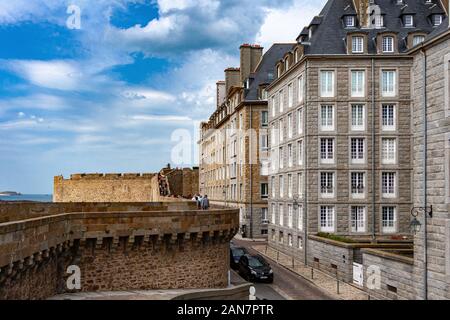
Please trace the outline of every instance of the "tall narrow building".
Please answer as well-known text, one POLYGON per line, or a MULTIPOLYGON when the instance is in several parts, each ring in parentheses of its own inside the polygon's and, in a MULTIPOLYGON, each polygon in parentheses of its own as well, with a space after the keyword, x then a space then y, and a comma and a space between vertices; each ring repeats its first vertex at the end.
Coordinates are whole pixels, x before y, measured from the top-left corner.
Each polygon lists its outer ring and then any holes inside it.
POLYGON ((242 236, 253 238, 267 237, 268 227, 268 169, 269 165, 268 144, 268 112, 266 87, 275 79, 275 65, 295 44, 274 44, 264 55, 262 46, 244 44, 240 48, 240 68, 229 68, 225 70, 225 81, 217 82, 217 107, 208 122, 201 123, 199 144, 200 150, 200 193, 209 197, 211 202, 215 204, 240 208, 240 224, 242 236))
POLYGON ((427 36, 440 26, 446 15, 441 1, 410 0, 329 0, 321 12, 299 35, 296 46, 284 55, 276 67, 276 78, 268 88, 271 162, 269 180, 269 242, 271 246, 305 261, 314 259, 308 252, 313 250, 308 243, 310 234, 332 234, 374 241, 410 238, 410 213, 413 203, 412 194, 413 170, 411 81, 413 58, 407 51, 423 42, 427 36))

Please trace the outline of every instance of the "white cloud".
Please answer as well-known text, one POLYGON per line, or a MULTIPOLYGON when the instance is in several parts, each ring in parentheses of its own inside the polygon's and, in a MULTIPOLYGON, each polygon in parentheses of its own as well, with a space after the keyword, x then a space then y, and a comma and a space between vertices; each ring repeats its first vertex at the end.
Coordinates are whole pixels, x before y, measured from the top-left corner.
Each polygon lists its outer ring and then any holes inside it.
POLYGON ((262 45, 267 49, 274 43, 291 43, 295 41, 302 29, 306 26, 308 26, 314 16, 318 15, 326 0, 302 1, 297 0, 291 6, 284 8, 266 8, 266 17, 256 37, 256 41, 262 45))
MULTIPOLYGON (((71 107, 69 103, 63 98, 58 96, 46 94, 41 94, 37 93, 32 95, 0 100, 0 107, 4 110, 13 109, 17 110, 30 109, 34 109, 50 111, 58 111, 66 109, 71 107)), ((18 117, 25 117, 25 112, 21 111, 18 113, 18 117)))

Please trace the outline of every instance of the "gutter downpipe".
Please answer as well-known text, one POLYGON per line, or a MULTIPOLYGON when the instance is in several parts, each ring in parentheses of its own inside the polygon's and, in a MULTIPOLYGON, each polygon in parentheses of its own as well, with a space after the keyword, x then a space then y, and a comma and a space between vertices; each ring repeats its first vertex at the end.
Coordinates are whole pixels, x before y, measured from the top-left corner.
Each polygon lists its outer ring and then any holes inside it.
POLYGON ((376 142, 375 133, 375 114, 376 110, 375 101, 375 62, 373 57, 371 63, 372 93, 371 97, 372 101, 372 128, 371 132, 372 136, 372 160, 371 158, 372 164, 372 242, 375 243, 376 241, 376 207, 375 209, 376 201, 376 191, 375 184, 376 180, 375 165, 375 146, 376 142))
POLYGON ((306 123, 308 108, 307 109, 308 98, 307 94, 308 82, 308 59, 305 62, 305 71, 304 94, 304 115, 303 113, 304 131, 305 134, 304 139, 304 173, 303 177, 304 181, 304 211, 303 209, 304 217, 304 221, 303 225, 304 231, 304 260, 305 266, 307 266, 308 242, 308 208, 307 204, 308 190, 307 185, 308 187, 307 180, 308 154, 307 141, 308 137, 307 122, 306 123))
MULTIPOLYGON (((428 136, 427 129, 428 131, 427 116, 427 104, 428 106, 427 97, 427 58, 426 49, 422 47, 423 61, 423 93, 424 97, 423 114, 424 119, 423 122, 423 159, 424 163, 423 166, 424 174, 423 172, 424 196, 424 202, 423 207, 426 208, 427 206, 427 188, 428 176, 427 165, 428 155, 427 157, 428 147, 427 145, 428 141, 428 136)), ((427 220, 428 216, 426 212, 424 214, 424 240, 423 238, 424 246, 424 272, 423 276, 424 288, 424 300, 428 300, 428 257, 427 252, 428 248, 427 239, 427 220)))
POLYGON ((252 146, 253 146, 252 142, 253 138, 253 131, 252 110, 252 106, 250 103, 250 128, 249 155, 250 177, 250 239, 253 239, 253 151, 252 146))

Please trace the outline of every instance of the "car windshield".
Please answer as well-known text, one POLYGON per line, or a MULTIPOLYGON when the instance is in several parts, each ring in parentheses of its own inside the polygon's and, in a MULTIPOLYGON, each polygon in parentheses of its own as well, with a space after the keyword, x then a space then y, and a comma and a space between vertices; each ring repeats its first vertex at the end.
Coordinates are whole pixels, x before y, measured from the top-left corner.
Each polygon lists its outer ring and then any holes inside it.
POLYGON ((239 248, 236 248, 232 250, 233 254, 233 256, 239 257, 244 255, 245 253, 245 251, 244 250, 239 248))
POLYGON ((249 257, 248 259, 249 263, 249 266, 253 268, 257 268, 262 267, 265 265, 258 259, 253 257, 249 257))

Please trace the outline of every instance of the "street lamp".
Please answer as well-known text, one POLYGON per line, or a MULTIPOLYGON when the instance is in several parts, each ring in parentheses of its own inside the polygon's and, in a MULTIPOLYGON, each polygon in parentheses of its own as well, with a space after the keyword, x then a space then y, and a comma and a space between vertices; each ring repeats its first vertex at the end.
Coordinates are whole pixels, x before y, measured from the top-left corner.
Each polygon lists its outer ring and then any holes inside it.
POLYGON ((418 219, 417 218, 420 213, 427 214, 431 218, 433 215, 433 208, 434 207, 431 206, 427 207, 413 207, 411 210, 411 214, 413 218, 413 219, 410 224, 410 226, 411 232, 415 235, 419 233, 421 229, 422 225, 418 219))

